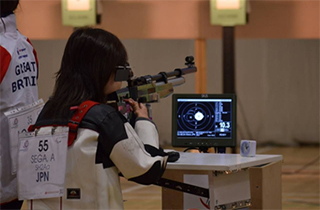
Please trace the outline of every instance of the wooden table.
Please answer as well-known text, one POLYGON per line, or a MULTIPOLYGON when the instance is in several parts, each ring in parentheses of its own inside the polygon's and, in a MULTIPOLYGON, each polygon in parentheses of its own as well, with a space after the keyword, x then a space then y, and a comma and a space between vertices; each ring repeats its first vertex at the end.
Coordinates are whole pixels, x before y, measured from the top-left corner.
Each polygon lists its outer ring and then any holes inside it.
POLYGON ((247 208, 251 205, 250 209, 281 209, 281 169, 282 155, 257 155, 254 157, 243 157, 239 154, 224 154, 202 153, 184 153, 180 152, 180 159, 176 162, 172 163, 168 163, 167 168, 163 177, 169 179, 202 187, 209 189, 210 204, 205 198, 165 188, 162 189, 162 209, 236 209, 247 208))

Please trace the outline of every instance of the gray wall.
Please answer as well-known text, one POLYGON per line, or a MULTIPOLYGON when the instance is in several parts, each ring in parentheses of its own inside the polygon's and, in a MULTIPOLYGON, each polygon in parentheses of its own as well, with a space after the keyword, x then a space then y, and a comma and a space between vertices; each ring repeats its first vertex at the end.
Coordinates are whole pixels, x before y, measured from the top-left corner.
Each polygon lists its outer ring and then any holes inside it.
MULTIPOLYGON (((260 144, 272 142, 277 144, 294 145, 300 142, 307 143, 319 143, 319 40, 236 40, 236 90, 238 98, 238 139, 255 139, 260 144)), ((129 61, 136 75, 155 74, 161 71, 171 71, 175 69, 184 67, 184 60, 185 56, 194 54, 194 40, 123 40, 129 55, 129 61)), ((54 83, 54 74, 59 67, 66 40, 53 40, 49 41, 33 40, 33 44, 37 50, 40 64, 39 91, 40 97, 47 100, 52 91, 54 83)), ((207 93, 222 93, 222 40, 207 40, 207 93)), ((171 96, 153 105, 153 117, 158 127, 162 144, 169 144, 171 140, 171 96)), ((195 93, 194 75, 186 75, 186 84, 175 88, 175 93, 195 93)))
MULTIPOLYGON (((319 45, 319 40, 237 40, 235 48, 236 54, 236 90, 238 101, 237 114, 238 141, 241 139, 254 139, 261 143, 271 143, 283 145, 295 145, 301 143, 319 144, 319 45)), ((222 43, 218 40, 210 40, 207 42, 208 78, 208 84, 207 89, 209 93, 222 93, 222 53, 221 55, 222 43)))

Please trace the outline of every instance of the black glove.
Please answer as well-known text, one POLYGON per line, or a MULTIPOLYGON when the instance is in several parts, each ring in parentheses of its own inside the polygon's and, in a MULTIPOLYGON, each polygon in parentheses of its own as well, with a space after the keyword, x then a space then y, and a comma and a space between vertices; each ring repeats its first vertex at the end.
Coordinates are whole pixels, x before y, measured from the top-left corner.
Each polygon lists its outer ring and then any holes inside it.
POLYGON ((168 160, 166 161, 171 162, 176 162, 180 157, 180 153, 178 152, 173 151, 171 152, 167 152, 168 156, 168 160))
POLYGON ((161 148, 158 149, 154 147, 149 145, 145 145, 145 149, 152 157, 157 156, 168 156, 168 158, 167 162, 176 162, 180 157, 180 156, 179 152, 172 151, 170 152, 163 152, 165 151, 161 148))

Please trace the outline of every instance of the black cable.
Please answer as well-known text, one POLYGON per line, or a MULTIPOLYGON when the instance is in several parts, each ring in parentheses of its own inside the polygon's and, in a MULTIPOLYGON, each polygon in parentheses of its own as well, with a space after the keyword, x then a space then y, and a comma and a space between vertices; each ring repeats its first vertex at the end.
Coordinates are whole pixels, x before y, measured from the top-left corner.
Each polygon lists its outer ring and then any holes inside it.
POLYGON ((289 173, 283 173, 281 174, 292 175, 297 174, 301 172, 303 170, 312 165, 318 161, 319 161, 320 157, 319 155, 318 157, 308 163, 304 165, 300 168, 298 169, 293 172, 289 173))
POLYGON ((199 148, 193 147, 189 147, 187 148, 182 152, 187 152, 189 150, 194 149, 199 150, 199 148))
POLYGON ((190 147, 186 148, 183 152, 187 152, 189 150, 194 149, 199 151, 199 153, 208 153, 208 149, 211 147, 190 147))

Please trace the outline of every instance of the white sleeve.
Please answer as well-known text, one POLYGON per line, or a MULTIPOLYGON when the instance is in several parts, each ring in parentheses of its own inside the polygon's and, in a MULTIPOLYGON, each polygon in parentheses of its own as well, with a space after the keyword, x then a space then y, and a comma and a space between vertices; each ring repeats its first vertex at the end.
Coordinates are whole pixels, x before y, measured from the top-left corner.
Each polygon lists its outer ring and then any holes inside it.
POLYGON ((145 149, 144 144, 151 144, 159 148, 158 133, 155 126, 152 122, 148 121, 140 122, 136 121, 139 123, 136 125, 137 133, 129 123, 125 123, 124 126, 128 137, 116 143, 113 148, 110 154, 110 158, 123 175, 128 179, 136 179, 132 180, 143 184, 150 184, 158 180, 161 176, 165 168, 167 160, 167 156, 156 156, 152 157, 145 149))
POLYGON ((150 145, 159 149, 159 135, 157 130, 155 124, 150 121, 146 119, 145 120, 143 119, 140 120, 138 119, 135 124, 135 130, 138 135, 143 143, 146 144, 150 145))

